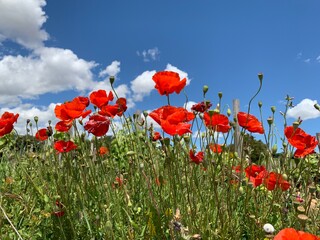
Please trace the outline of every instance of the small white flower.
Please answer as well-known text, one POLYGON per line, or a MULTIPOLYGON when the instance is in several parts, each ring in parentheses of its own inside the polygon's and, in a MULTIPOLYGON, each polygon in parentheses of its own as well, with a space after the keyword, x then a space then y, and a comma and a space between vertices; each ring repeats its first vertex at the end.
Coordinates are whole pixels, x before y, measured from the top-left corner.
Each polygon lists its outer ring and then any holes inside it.
POLYGON ((266 233, 273 233, 275 230, 273 226, 271 224, 267 223, 268 224, 264 224, 263 228, 266 233))

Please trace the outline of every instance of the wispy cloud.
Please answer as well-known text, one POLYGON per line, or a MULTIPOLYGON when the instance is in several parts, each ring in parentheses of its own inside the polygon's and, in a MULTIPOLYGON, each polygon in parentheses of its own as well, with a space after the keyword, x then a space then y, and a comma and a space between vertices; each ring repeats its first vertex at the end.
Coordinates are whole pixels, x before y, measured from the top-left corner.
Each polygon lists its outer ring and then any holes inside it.
POLYGON ((160 52, 158 48, 156 47, 154 47, 154 48, 141 51, 142 52, 138 51, 136 52, 139 57, 142 57, 144 62, 148 62, 158 60, 159 58, 160 52))
POLYGON ((297 119, 300 117, 303 120, 311 119, 320 117, 320 112, 314 108, 314 104, 318 103, 317 102, 316 100, 306 99, 304 99, 294 107, 288 110, 287 115, 289 117, 297 119))

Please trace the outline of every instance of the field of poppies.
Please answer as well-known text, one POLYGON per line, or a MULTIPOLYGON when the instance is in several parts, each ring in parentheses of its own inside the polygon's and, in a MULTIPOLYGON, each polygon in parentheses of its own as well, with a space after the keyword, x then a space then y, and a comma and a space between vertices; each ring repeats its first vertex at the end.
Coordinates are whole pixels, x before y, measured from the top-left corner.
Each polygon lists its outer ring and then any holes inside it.
MULTIPOLYGON (((87 96, 79 96, 55 107, 54 113, 58 121, 48 122, 47 128, 38 128, 38 120, 42 116, 36 116, 26 122, 26 135, 19 135, 14 126, 19 117, 19 113, 3 112, 0 121, 0 239, 160 239, 305 239, 320 239, 320 173, 319 154, 314 151, 318 146, 317 139, 304 131, 300 119, 287 126, 286 113, 292 104, 292 98, 286 97, 286 109, 281 113, 284 120, 284 132, 276 140, 274 120, 276 109, 271 107, 271 117, 263 119, 250 113, 252 108, 262 109, 262 103, 252 104, 262 87, 263 75, 258 73, 259 88, 250 101, 247 111, 232 113, 229 108, 225 113, 220 108, 222 101, 222 93, 218 93, 219 102, 214 104, 207 98, 208 86, 203 86, 203 98, 189 110, 182 106, 170 106, 170 97, 183 91, 187 82, 174 72, 164 71, 155 74, 152 79, 165 104, 152 111, 128 115, 126 98, 119 98, 115 91, 107 92, 103 89, 92 92, 87 96), (262 137, 265 151, 259 151, 259 156, 253 158, 254 146, 245 143, 245 136, 262 137)), ((110 83, 113 90, 114 78, 110 77, 110 83)))

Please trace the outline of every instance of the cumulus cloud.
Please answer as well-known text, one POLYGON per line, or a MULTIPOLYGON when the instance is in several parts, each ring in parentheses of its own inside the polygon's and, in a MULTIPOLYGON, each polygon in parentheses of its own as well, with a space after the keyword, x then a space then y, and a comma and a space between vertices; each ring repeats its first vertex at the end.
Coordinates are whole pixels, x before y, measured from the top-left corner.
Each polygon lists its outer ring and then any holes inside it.
POLYGON ((191 81, 192 80, 188 78, 188 73, 185 72, 174 66, 169 63, 168 63, 166 67, 165 71, 173 71, 178 73, 181 79, 186 78, 187 80, 186 85, 189 85, 191 81))
POLYGON ((33 127, 33 134, 37 133, 36 132, 36 126, 34 121, 34 117, 38 115, 38 127, 40 128, 44 128, 49 125, 48 124, 48 120, 52 121, 52 126, 54 126, 57 121, 57 120, 54 114, 54 109, 56 105, 55 103, 52 103, 48 106, 44 106, 36 107, 29 104, 22 104, 17 107, 11 108, 2 108, 0 111, 0 115, 1 115, 6 111, 13 113, 19 113, 19 117, 17 122, 14 126, 18 133, 22 135, 26 134, 26 123, 27 119, 30 119, 32 123, 33 127))
POLYGON ((136 52, 139 57, 142 57, 144 62, 147 62, 154 61, 158 59, 159 59, 160 52, 158 48, 156 47, 154 47, 154 48, 146 50, 144 50, 141 52, 138 51, 136 52))
POLYGON ((0 62, 0 81, 2 85, 0 92, 2 103, 6 104, 12 102, 19 102, 20 99, 33 98, 49 92, 59 92, 67 90, 73 90, 82 91, 91 89, 93 85, 91 69, 97 65, 93 62, 89 62, 79 58, 70 49, 50 48, 43 47, 38 49, 31 56, 14 56, 8 55, 3 57, 0 62))
POLYGON ((48 33, 45 30, 41 29, 43 24, 46 22, 47 18, 42 8, 46 5, 46 0, 0 0, 0 42, 9 39, 18 43, 25 47, 30 49, 34 49, 43 46, 43 41, 47 40, 49 37, 48 33))
POLYGON ((114 61, 102 71, 99 73, 99 77, 110 76, 116 76, 120 71, 120 62, 118 61, 114 61))
POLYGON ((133 80, 132 82, 131 80, 131 89, 133 92, 133 99, 136 101, 142 101, 145 96, 149 96, 151 92, 154 88, 155 84, 153 80, 152 81, 152 76, 157 72, 154 70, 152 71, 146 71, 144 72, 133 80))
POLYGON ((192 112, 191 108, 193 108, 191 107, 197 103, 193 101, 188 101, 188 102, 184 104, 184 108, 189 111, 192 112))
POLYGON ((320 112, 314 108, 314 104, 318 103, 317 102, 316 100, 306 99, 304 99, 294 107, 288 110, 287 115, 289 117, 297 119, 300 117, 303 120, 311 119, 320 117, 320 112))

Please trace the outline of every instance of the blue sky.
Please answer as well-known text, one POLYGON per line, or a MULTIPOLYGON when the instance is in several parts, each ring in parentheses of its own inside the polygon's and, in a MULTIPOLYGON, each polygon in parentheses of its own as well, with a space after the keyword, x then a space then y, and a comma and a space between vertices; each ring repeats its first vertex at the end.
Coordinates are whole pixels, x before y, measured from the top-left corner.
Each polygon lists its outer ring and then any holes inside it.
MULTIPOLYGON (((295 108, 290 110, 289 124, 301 115, 304 120, 301 127, 307 132, 313 135, 319 131, 320 115, 312 106, 319 99, 320 64, 320 33, 319 22, 320 2, 315 0, 306 1, 288 0, 215 1, 211 0, 195 1, 188 0, 182 1, 152 1, 148 0, 126 1, 78 0, 74 1, 56 0, 1 0, 0 5, 0 78, 2 85, 0 92, 0 113, 6 111, 19 112, 20 116, 17 128, 23 132, 25 119, 38 115, 43 126, 50 119, 54 121, 53 111, 55 104, 70 100, 79 94, 84 95, 99 88, 110 89, 108 81, 109 75, 116 75, 115 85, 119 93, 128 99, 130 107, 129 112, 137 110, 151 110, 166 104, 166 98, 159 96, 150 77, 157 71, 174 70, 189 78, 190 84, 184 89, 189 101, 198 102, 202 100, 202 85, 209 85, 207 97, 215 105, 218 101, 218 92, 223 92, 222 107, 232 106, 232 99, 239 98, 242 111, 246 111, 248 102, 259 86, 258 73, 263 71, 264 77, 262 91, 253 102, 252 113, 258 115, 257 101, 263 101, 263 119, 271 115, 270 106, 277 106, 276 122, 281 134, 282 120, 279 111, 284 111, 284 100, 287 94, 293 97, 295 108)), ((186 100, 184 93, 172 96, 173 105, 182 105, 186 100)))

